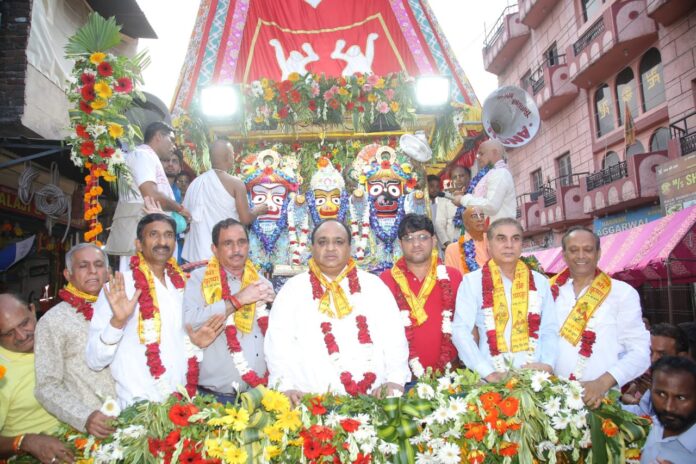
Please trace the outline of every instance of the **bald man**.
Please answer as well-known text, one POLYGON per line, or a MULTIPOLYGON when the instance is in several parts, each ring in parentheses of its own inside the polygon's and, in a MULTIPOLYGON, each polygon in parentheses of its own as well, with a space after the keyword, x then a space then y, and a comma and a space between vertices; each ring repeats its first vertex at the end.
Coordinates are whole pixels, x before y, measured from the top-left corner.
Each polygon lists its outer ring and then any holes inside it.
POLYGON ((455 204, 466 207, 475 206, 480 208, 486 216, 490 217, 491 222, 504 217, 516 219, 516 195, 513 177, 507 167, 505 160, 505 148, 498 140, 492 139, 481 143, 477 157, 477 164, 480 169, 489 169, 474 188, 472 194, 456 195, 453 200, 455 204))
POLYGON ((214 225, 225 219, 233 218, 248 226, 258 216, 266 213, 268 207, 264 204, 250 210, 245 185, 241 180, 227 173, 234 167, 234 153, 230 141, 219 139, 214 142, 211 152, 211 159, 212 169, 197 177, 189 186, 183 203, 185 208, 191 212, 192 220, 189 231, 186 235, 182 255, 183 259, 192 262, 209 260, 212 255, 212 246, 211 233, 214 225))

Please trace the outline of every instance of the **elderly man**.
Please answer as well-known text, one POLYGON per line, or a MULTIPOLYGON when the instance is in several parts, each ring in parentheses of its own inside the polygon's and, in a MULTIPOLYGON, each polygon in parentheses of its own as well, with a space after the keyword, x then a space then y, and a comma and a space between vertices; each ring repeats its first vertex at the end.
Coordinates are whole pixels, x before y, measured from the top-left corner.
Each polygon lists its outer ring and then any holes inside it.
POLYGON ((106 398, 115 398, 116 394, 112 377, 107 370, 96 372, 88 368, 84 358, 89 326, 93 313, 93 305, 101 289, 109 277, 108 260, 103 250, 90 243, 81 243, 71 248, 66 255, 64 276, 68 282, 67 286, 59 291, 59 295, 63 301, 49 310, 38 322, 35 335, 36 375, 35 395, 44 408, 62 421, 83 432, 87 432, 99 438, 104 438, 115 431, 108 423, 109 417, 99 411, 106 398))
POLYGON ((696 363, 689 358, 668 356, 661 359, 653 365, 652 398, 656 417, 641 454, 641 464, 661 463, 682 464, 688 464, 696 462, 696 363))
POLYGON ((371 393, 388 395, 403 391, 403 385, 412 378, 408 365, 408 346, 398 308, 390 291, 378 277, 357 269, 350 255, 351 234, 346 225, 336 220, 325 220, 316 225, 311 235, 312 257, 309 261, 309 270, 288 280, 276 297, 271 313, 264 347, 270 374, 270 385, 284 391, 295 404, 306 393, 324 393, 328 391, 354 395, 371 393))
MULTIPOLYGON (((138 223, 136 244, 137 254, 131 258, 131 271, 125 274, 117 273, 104 288, 94 306, 94 314, 90 325, 85 359, 90 369, 101 370, 109 366, 115 382, 120 407, 125 407, 139 400, 163 401, 180 386, 187 384, 187 369, 198 356, 197 350, 190 341, 199 346, 206 346, 223 328, 224 316, 215 316, 207 322, 203 331, 195 332, 187 326, 188 339, 182 323, 182 306, 185 277, 172 258, 175 247, 175 223, 169 216, 157 213, 145 215, 138 223)), ((186 385, 190 393, 195 392, 195 385, 186 385)))
POLYGON ((551 372, 556 356, 558 340, 558 324, 552 298, 546 277, 530 269, 520 260, 522 243, 522 227, 515 219, 503 218, 492 222, 487 233, 490 260, 483 267, 464 276, 458 292, 453 328, 453 338, 461 360, 488 382, 498 382, 504 378, 510 362, 516 367, 539 369, 551 372), (477 346, 471 334, 475 326, 481 338, 477 346))
POLYGON ((183 258, 190 262, 194 262, 206 260, 212 256, 211 247, 211 231, 217 223, 227 218, 234 218, 247 225, 251 224, 258 216, 266 213, 268 208, 266 204, 249 209, 247 192, 243 181, 227 173, 234 165, 234 155, 232 145, 227 140, 219 139, 215 141, 211 153, 211 159, 212 169, 197 177, 189 186, 184 201, 184 206, 190 210, 193 217, 193 221, 189 231, 186 235, 182 254, 183 258))
POLYGON ((462 221, 465 227, 466 232, 456 242, 452 243, 446 248, 445 255, 445 264, 459 270, 462 275, 469 273, 478 269, 486 263, 489 259, 486 236, 486 218, 482 210, 477 207, 468 207, 462 213, 462 221))
POLYGON ((601 255, 599 238, 592 230, 582 227, 571 227, 562 238, 563 257, 568 267, 551 280, 558 318, 562 321, 555 371, 557 375, 580 380, 584 386, 584 399, 587 405, 593 408, 598 406, 609 389, 616 386, 620 387, 643 374, 650 364, 650 338, 641 318, 641 308, 638 293, 626 283, 612 279, 597 267, 601 255))
POLYGON ((220 315, 227 319, 225 334, 219 336, 206 350, 200 367, 199 392, 215 395, 221 403, 234 402, 235 394, 250 387, 255 387, 265 381, 266 368, 263 351, 263 340, 268 321, 265 304, 272 302, 275 295, 271 283, 258 275, 252 262, 248 259, 249 243, 247 230, 239 221, 230 218, 217 223, 212 230, 212 249, 213 255, 206 268, 195 269, 187 283, 184 298, 184 322, 197 327, 214 315, 220 315))
POLYGON ((454 203, 463 207, 478 206, 493 221, 504 217, 511 218, 516 218, 516 195, 513 177, 507 167, 505 160, 505 148, 498 140, 492 139, 481 143, 477 157, 477 164, 480 171, 485 170, 486 172, 477 183, 471 194, 455 195, 454 203))
POLYGON ((16 297, 9 294, 0 294, 0 364, 8 369, 0 384, 0 458, 4 459, 25 453, 29 454, 43 463, 73 462, 73 455, 59 440, 48 435, 57 431, 59 424, 58 420, 41 407, 34 396, 35 379, 34 372, 34 337, 36 322, 34 310, 16 297))
POLYGON ((121 256, 120 271, 128 271, 129 258, 137 253, 134 247, 136 226, 143 213, 143 198, 150 197, 160 205, 163 210, 178 212, 190 222, 190 214, 184 207, 177 203, 163 166, 163 162, 170 159, 174 151, 174 131, 170 126, 162 122, 154 122, 147 127, 144 134, 144 143, 125 156, 133 181, 132 188, 122 194, 117 205, 114 215, 112 228, 107 240, 106 249, 107 253, 121 256))
POLYGON ((448 364, 453 365, 457 358, 457 352, 451 341, 452 335, 452 321, 457 290, 461 281, 461 275, 456 269, 439 264, 436 249, 437 242, 432 222, 426 215, 407 214, 399 224, 398 235, 403 255, 390 270, 385 271, 379 276, 392 292, 401 311, 410 353, 409 364, 412 372, 416 378, 422 376, 428 367, 436 371, 444 372, 448 364))
POLYGON ((471 178, 471 172, 469 168, 462 166, 456 165, 450 170, 451 187, 450 191, 445 194, 446 198, 440 198, 437 200, 438 206, 438 213, 436 217, 433 217, 434 226, 439 242, 439 246, 444 252, 449 244, 457 241, 461 233, 460 228, 461 224, 457 226, 457 206, 451 201, 452 195, 464 195, 469 186, 471 178))

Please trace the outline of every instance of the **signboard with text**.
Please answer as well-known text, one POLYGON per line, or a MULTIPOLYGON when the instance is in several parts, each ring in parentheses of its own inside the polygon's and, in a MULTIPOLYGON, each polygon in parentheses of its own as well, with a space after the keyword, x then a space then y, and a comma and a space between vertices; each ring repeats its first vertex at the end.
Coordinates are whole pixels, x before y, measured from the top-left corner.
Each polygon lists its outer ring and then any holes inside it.
POLYGON ((696 204, 696 153, 676 159, 668 161, 657 166, 656 170, 660 199, 665 214, 670 214, 696 204))
POLYGON ((626 230, 642 225, 663 217, 662 206, 656 205, 634 210, 619 214, 615 214, 600 218, 595 218, 593 222, 593 229, 597 235, 602 236, 620 232, 626 230))

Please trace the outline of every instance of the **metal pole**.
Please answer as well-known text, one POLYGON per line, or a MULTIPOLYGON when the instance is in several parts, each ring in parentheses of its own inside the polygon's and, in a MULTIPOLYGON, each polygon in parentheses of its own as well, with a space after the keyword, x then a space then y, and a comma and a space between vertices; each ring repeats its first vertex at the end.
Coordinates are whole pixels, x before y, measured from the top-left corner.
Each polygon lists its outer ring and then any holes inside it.
POLYGON ((671 258, 668 257, 666 260, 667 282, 668 290, 668 321, 670 324, 674 324, 673 311, 672 292, 672 288, 671 273, 670 266, 671 258))

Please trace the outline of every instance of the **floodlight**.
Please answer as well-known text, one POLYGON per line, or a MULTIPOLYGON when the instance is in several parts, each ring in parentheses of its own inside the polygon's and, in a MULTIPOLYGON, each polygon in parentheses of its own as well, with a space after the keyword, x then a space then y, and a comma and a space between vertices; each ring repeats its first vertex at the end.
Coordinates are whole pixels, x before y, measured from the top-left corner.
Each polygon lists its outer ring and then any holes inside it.
POLYGON ((449 78, 445 76, 420 76, 416 78, 416 100, 418 108, 431 109, 436 109, 441 108, 448 104, 450 99, 450 90, 451 82, 449 78))
POLYGON ((202 112, 205 116, 213 118, 222 118, 232 116, 238 112, 240 104, 240 100, 238 90, 235 86, 229 85, 212 85, 201 89, 200 99, 202 112))

